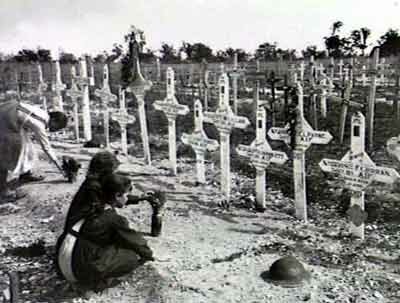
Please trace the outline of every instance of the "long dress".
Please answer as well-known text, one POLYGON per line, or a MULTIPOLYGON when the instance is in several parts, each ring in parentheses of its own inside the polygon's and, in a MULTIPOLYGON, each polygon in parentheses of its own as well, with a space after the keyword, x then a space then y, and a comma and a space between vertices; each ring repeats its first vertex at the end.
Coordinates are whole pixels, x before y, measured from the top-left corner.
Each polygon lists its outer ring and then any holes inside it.
MULTIPOLYGON (((88 201, 77 199, 90 196, 95 197, 95 191, 100 190, 94 179, 84 181, 71 206, 67 219, 64 232, 59 238, 57 246, 57 261, 59 269, 66 279, 73 283, 79 281, 86 284, 90 284, 105 280, 111 277, 118 277, 126 274, 130 272, 146 261, 153 259, 153 254, 146 241, 140 233, 130 228, 127 219, 120 215, 112 208, 99 210, 95 214, 91 214, 87 210, 88 201), (79 215, 83 213, 87 215, 79 215)), ((102 192, 97 192, 98 196, 102 192)))

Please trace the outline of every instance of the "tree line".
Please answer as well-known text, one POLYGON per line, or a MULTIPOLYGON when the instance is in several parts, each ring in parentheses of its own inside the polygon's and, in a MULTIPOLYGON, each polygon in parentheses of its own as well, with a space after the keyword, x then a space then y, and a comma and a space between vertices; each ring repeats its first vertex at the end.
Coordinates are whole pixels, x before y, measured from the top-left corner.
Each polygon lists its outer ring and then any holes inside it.
MULTIPOLYGON (((366 26, 359 29, 352 30, 349 35, 342 35, 341 30, 344 25, 342 21, 336 21, 332 25, 327 36, 323 37, 325 49, 318 49, 316 45, 311 45, 307 47, 299 52, 294 49, 284 49, 279 47, 277 42, 265 42, 259 45, 253 54, 242 49, 236 49, 229 47, 223 50, 214 50, 209 46, 201 42, 191 43, 184 40, 179 48, 169 43, 163 42, 159 50, 153 50, 149 48, 144 48, 140 55, 141 62, 147 63, 154 62, 158 56, 162 63, 199 63, 204 60, 208 62, 224 62, 232 60, 235 53, 238 55, 238 61, 245 62, 256 59, 264 61, 293 60, 300 58, 308 58, 313 56, 317 59, 330 57, 341 58, 356 56, 364 56, 369 55, 366 51, 372 44, 369 40, 372 32, 366 26)), ((52 61, 52 55, 50 50, 39 47, 35 50, 31 49, 22 49, 16 54, 9 54, 7 55, 0 53, 0 62, 8 61, 15 62, 48 62, 52 61)), ((396 56, 400 54, 400 34, 398 29, 390 29, 375 42, 380 48, 380 53, 381 57, 396 56)), ((112 62, 119 61, 123 64, 129 62, 129 52, 126 46, 132 34, 133 33, 129 32, 125 35, 125 44, 114 44, 110 52, 104 51, 98 54, 93 57, 94 62, 112 62)), ((77 57, 72 53, 62 51, 59 55, 59 59, 60 63, 77 63, 77 57)))

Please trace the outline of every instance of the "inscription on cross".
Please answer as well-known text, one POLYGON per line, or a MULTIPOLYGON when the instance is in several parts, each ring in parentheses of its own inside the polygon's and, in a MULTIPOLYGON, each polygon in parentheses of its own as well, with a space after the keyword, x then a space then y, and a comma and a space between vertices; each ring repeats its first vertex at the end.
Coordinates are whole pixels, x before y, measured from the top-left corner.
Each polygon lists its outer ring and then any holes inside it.
POLYGON ((370 185, 372 181, 376 181, 384 183, 392 183, 400 177, 396 170, 384 167, 376 166, 365 151, 365 118, 359 111, 352 116, 351 129, 351 149, 341 160, 323 159, 319 164, 323 171, 336 174, 344 184, 344 187, 348 189, 352 192, 349 214, 351 218, 350 229, 351 233, 359 238, 364 239, 364 225, 360 217, 364 217, 364 190, 370 185))
POLYGON ((185 115, 189 112, 189 108, 185 105, 179 104, 175 96, 175 80, 173 68, 169 67, 167 69, 167 84, 167 95, 164 101, 155 101, 153 104, 154 108, 157 110, 163 111, 166 116, 168 120, 169 146, 169 158, 171 167, 170 168, 173 175, 177 174, 176 144, 176 117, 179 115, 185 115))
POLYGON ((265 171, 270 163, 283 164, 287 161, 287 155, 283 152, 277 151, 273 151, 266 139, 266 112, 264 108, 259 108, 257 115, 257 121, 256 138, 249 146, 245 145, 238 145, 236 149, 238 154, 249 159, 251 163, 256 169, 257 172, 256 177, 256 208, 261 211, 265 210, 265 187, 266 183, 265 176, 265 171))
POLYGON ((218 141, 214 140, 208 138, 203 128, 203 116, 202 105, 200 100, 196 100, 194 107, 194 114, 195 128, 192 134, 183 133, 181 139, 183 143, 192 147, 195 152, 196 156, 197 182, 202 184, 206 183, 205 172, 205 163, 204 165, 205 154, 207 150, 212 151, 216 150, 219 146, 218 141))
POLYGON ((296 111, 296 119, 294 119, 293 126, 289 124, 284 127, 286 128, 278 128, 274 127, 269 130, 268 135, 273 140, 281 140, 283 141, 293 148, 293 167, 294 183, 295 199, 296 217, 305 221, 307 221, 307 211, 306 188, 305 159, 305 151, 313 144, 327 144, 331 141, 332 137, 329 132, 313 130, 304 117, 303 110, 303 90, 301 84, 297 82, 298 103, 296 111), (289 133, 289 131, 294 131, 294 142, 291 142, 293 134, 289 133))
POLYGON ((229 202, 230 196, 231 181, 230 172, 230 134, 233 128, 246 128, 250 123, 246 117, 236 116, 229 105, 229 80, 227 74, 222 74, 219 79, 219 105, 216 112, 204 112, 204 121, 215 125, 220 135, 221 184, 221 190, 224 195, 227 202, 229 202))
POLYGON ((103 119, 104 133, 106 141, 106 148, 109 148, 110 144, 109 123, 109 105, 111 102, 115 102, 117 100, 117 96, 111 93, 111 91, 109 83, 109 71, 108 66, 106 63, 103 68, 103 85, 102 89, 96 89, 95 92, 95 96, 99 97, 101 99, 102 105, 103 119))

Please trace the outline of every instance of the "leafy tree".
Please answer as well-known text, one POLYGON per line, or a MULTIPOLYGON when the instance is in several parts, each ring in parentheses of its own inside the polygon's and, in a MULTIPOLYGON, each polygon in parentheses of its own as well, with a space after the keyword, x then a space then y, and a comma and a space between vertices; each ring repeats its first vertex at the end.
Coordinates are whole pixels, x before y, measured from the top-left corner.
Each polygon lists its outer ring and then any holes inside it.
POLYGON ((352 50, 352 46, 351 42, 349 38, 342 37, 338 34, 343 25, 343 22, 339 21, 337 21, 333 23, 332 28, 331 35, 327 37, 324 37, 325 46, 328 51, 329 56, 336 57, 334 58, 341 57, 342 57, 346 55, 351 55, 352 50))
POLYGON ((173 45, 170 45, 164 42, 163 42, 161 46, 160 52, 161 54, 161 61, 164 63, 176 63, 180 62, 180 58, 177 54, 177 52, 173 45))
POLYGON ((78 62, 78 60, 73 53, 69 53, 62 51, 59 56, 59 62, 62 64, 71 63, 69 64, 74 64, 78 62))
POLYGON ((368 28, 364 27, 360 28, 362 29, 357 30, 353 30, 350 35, 349 40, 351 44, 351 53, 353 54, 355 53, 355 49, 359 49, 361 51, 361 55, 364 56, 365 54, 365 50, 367 47, 367 40, 371 33, 371 32, 368 28))
POLYGON ((381 57, 385 57, 393 55, 399 55, 400 53, 400 35, 398 30, 390 29, 383 35, 382 35, 378 41, 378 43, 380 47, 380 55, 381 57))
POLYGON ((48 49, 38 48, 37 52, 38 60, 41 62, 51 62, 52 60, 51 51, 48 49))
POLYGON ((182 45, 179 51, 184 53, 186 56, 186 60, 188 61, 201 63, 204 58, 208 61, 214 61, 215 57, 211 48, 208 46, 200 42, 192 44, 183 41, 182 45))
POLYGON ((38 60, 39 59, 37 54, 36 51, 29 49, 23 49, 19 51, 18 52, 16 56, 14 56, 15 61, 20 62, 37 62, 38 60))
POLYGON ((320 51, 318 50, 316 45, 309 45, 311 46, 307 46, 306 49, 301 51, 303 57, 305 58, 309 58, 312 56, 314 56, 315 59, 321 59, 326 57, 326 55, 325 51, 320 51))

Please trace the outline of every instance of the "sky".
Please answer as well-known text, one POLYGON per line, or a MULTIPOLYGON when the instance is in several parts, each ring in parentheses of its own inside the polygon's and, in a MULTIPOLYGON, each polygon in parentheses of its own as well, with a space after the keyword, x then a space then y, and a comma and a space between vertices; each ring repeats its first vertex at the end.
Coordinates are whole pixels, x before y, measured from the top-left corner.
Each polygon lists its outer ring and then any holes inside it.
POLYGON ((329 35, 333 21, 341 20, 344 24, 341 33, 347 35, 351 30, 367 27, 371 29, 372 35, 369 41, 375 43, 389 28, 400 29, 400 0, 177 0, 0 0, 0 53, 14 53, 23 48, 35 49, 39 46, 57 52, 58 48, 78 55, 85 54, 97 54, 104 50, 111 51, 113 43, 123 43, 123 38, 132 24, 145 31, 147 47, 157 51, 163 42, 174 45, 177 49, 184 41, 191 43, 201 42, 207 44, 213 49, 240 48, 253 52, 259 44, 266 42, 278 42, 278 47, 285 48, 303 49, 310 44, 323 48, 323 37, 329 35))

